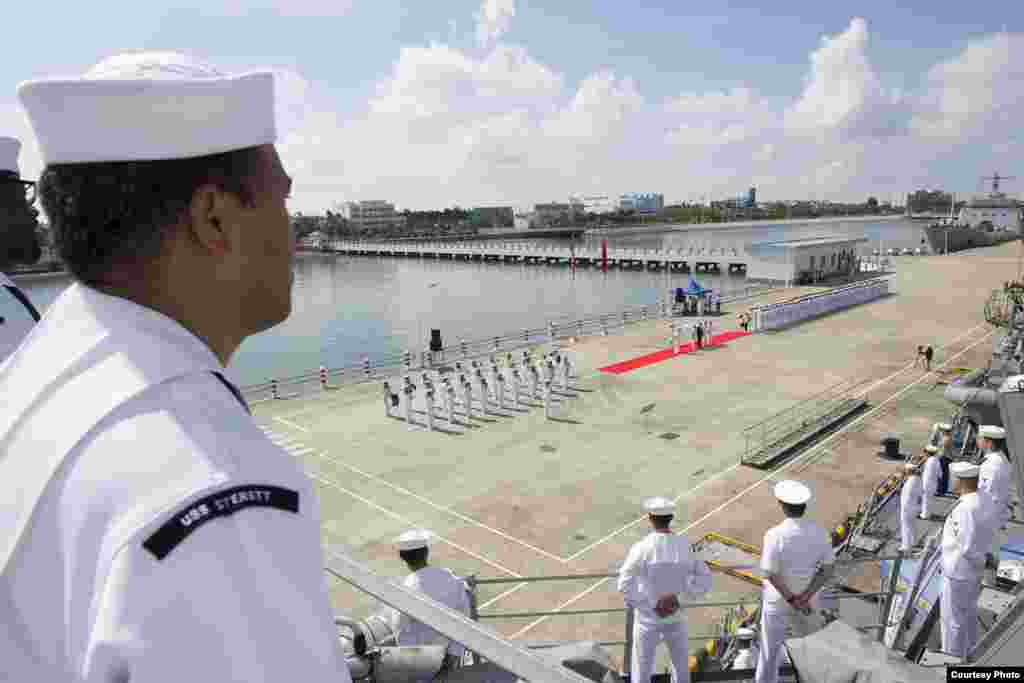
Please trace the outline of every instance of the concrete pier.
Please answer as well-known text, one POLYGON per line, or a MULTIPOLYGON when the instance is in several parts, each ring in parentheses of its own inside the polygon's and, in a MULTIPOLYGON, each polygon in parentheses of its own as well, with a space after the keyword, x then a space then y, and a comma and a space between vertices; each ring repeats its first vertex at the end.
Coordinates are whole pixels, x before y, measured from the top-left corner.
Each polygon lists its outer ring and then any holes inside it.
MULTIPOLYGON (((505 242, 439 242, 421 243, 334 241, 323 245, 318 250, 351 255, 447 259, 502 263, 522 263, 556 265, 570 264, 574 258, 577 267, 599 267, 603 262, 600 248, 578 248, 574 251, 568 247, 505 242)), ((668 269, 680 271, 745 273, 752 259, 741 246, 716 246, 695 244, 684 248, 662 249, 638 249, 608 248, 607 261, 609 267, 656 270, 668 269)))
MULTIPOLYGON (((424 526, 439 535, 430 559, 459 573, 488 577, 560 575, 617 570, 631 544, 648 532, 639 504, 646 496, 665 495, 678 500, 674 530, 686 532, 691 543, 712 530, 760 548, 764 532, 783 518, 770 489, 775 482, 790 477, 809 483, 815 494, 808 516, 829 529, 856 509, 881 478, 900 466, 875 457, 881 435, 897 434, 908 452, 918 452, 932 425, 952 412, 936 385, 944 368, 982 366, 991 350, 992 332, 981 311, 989 292, 1017 276, 1017 248, 1009 244, 945 256, 897 258, 890 297, 818 318, 786 330, 752 335, 620 375, 603 374, 598 368, 672 346, 667 321, 639 322, 616 335, 560 342, 573 359, 577 378, 560 399, 556 418, 545 419, 542 401, 523 402, 520 412, 489 415, 460 430, 405 430, 403 421, 383 415, 379 383, 352 386, 288 401, 269 401, 253 405, 256 422, 311 472, 319 494, 325 539, 347 546, 354 557, 386 577, 404 574, 391 540, 408 527, 424 526), (868 408, 826 439, 771 472, 740 466, 744 429, 844 379, 864 380, 868 408), (913 367, 918 344, 931 344, 936 350, 932 373, 913 367)), ((613 580, 576 581, 481 587, 480 613, 553 609, 603 609, 623 606, 613 580)), ((486 621, 487 626, 526 643, 576 639, 623 640, 623 614, 486 621)), ((328 584, 337 611, 363 616, 381 607, 341 582, 328 584)), ((711 601, 748 597, 755 607, 758 591, 738 579, 716 573, 711 601)), ((690 612, 690 634, 706 634, 722 613, 716 609, 690 612)), ((878 590, 878 567, 868 565, 858 581, 863 590, 878 590)), ((802 287, 765 294, 758 302, 779 301, 817 288, 802 287)), ((733 328, 740 310, 723 305, 722 332, 733 328)))

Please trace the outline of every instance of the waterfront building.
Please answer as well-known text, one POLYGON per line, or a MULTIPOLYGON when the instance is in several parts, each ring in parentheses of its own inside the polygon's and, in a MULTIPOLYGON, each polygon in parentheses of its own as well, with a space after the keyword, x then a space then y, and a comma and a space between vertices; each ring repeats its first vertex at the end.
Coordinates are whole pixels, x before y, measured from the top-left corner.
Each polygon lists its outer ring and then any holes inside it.
POLYGON ((834 276, 851 274, 855 271, 858 258, 857 246, 869 241, 866 237, 856 238, 834 236, 829 237, 753 243, 748 250, 753 259, 749 266, 747 275, 749 280, 768 280, 799 283, 817 282, 834 276))
POLYGON ((606 214, 612 214, 618 211, 619 207, 617 202, 609 196, 596 196, 574 195, 569 198, 570 204, 575 204, 581 206, 584 213, 601 215, 606 214))
POLYGON ((646 194, 628 193, 621 196, 619 202, 619 208, 623 211, 634 211, 639 214, 655 214, 661 212, 664 208, 664 194, 646 194))
POLYGON ((395 211, 394 205, 382 200, 366 200, 355 202, 345 202, 342 206, 342 215, 353 227, 361 229, 366 228, 378 228, 395 225, 403 225, 404 217, 395 211))
POLYGON ((477 207, 471 212, 470 219, 471 223, 480 228, 512 228, 514 225, 514 212, 512 207, 477 207))
POLYGON ((530 227, 535 228, 545 228, 554 225, 570 225, 585 211, 581 203, 569 202, 571 203, 548 203, 535 205, 530 227))

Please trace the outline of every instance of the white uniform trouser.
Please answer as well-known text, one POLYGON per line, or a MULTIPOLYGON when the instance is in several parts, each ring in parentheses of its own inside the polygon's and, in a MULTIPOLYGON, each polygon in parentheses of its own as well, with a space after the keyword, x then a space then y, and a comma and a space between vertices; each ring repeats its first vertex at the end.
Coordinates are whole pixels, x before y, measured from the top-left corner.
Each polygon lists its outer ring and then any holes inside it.
POLYGON ((929 518, 929 503, 932 497, 933 492, 929 492, 925 486, 922 496, 922 506, 920 514, 922 518, 929 518))
POLYGON ((531 373, 530 377, 531 391, 531 397, 535 399, 539 397, 537 395, 538 385, 538 378, 536 374, 531 373))
POLYGON ((569 373, 567 361, 564 361, 562 368, 562 386, 563 390, 567 390, 569 381, 569 373))
POLYGON ((503 399, 504 387, 503 382, 497 381, 494 385, 495 389, 495 394, 497 406, 500 410, 504 408, 503 399))
POLYGON ((544 396, 544 401, 545 417, 549 419, 552 417, 552 391, 549 385, 548 387, 545 387, 544 396))
POLYGON ((519 382, 517 378, 513 377, 511 380, 511 390, 513 405, 514 409, 518 409, 519 405, 518 401, 519 399, 519 382))
POLYGON ((412 414, 412 404, 413 396, 409 393, 404 394, 405 398, 405 411, 406 421, 410 423, 414 422, 413 421, 412 414))
POLYGON ((977 602, 981 588, 980 580, 960 580, 944 577, 941 598, 941 635, 943 652, 962 658, 977 643, 977 602))
MULTIPOLYGON (((778 683, 783 642, 788 638, 795 638, 807 636, 815 629, 815 621, 786 605, 782 607, 774 607, 772 611, 767 611, 762 607, 760 638, 761 642, 755 678, 756 683, 778 683)), ((812 609, 818 609, 817 601, 812 599, 812 609)))
POLYGON ((905 510, 901 508, 900 513, 900 521, 901 541, 900 550, 908 550, 913 547, 915 538, 913 519, 919 514, 919 510, 910 506, 905 510))
POLYGON ((467 386, 463 386, 462 398, 465 414, 467 419, 472 417, 472 401, 470 388, 467 386))
POLYGON ((386 416, 391 417, 391 397, 390 393, 386 393, 384 398, 385 402, 385 406, 386 416))
POLYGON ((434 400, 428 397, 425 404, 428 430, 433 431, 434 427, 434 400))
POLYGON ((481 415, 484 416, 488 414, 487 410, 488 406, 489 391, 486 385, 482 381, 479 385, 480 398, 481 406, 481 415))
POLYGON ((447 419, 449 426, 452 426, 454 422, 454 406, 455 400, 454 395, 446 395, 446 405, 447 419))
POLYGON ((690 683, 689 666, 688 628, 685 620, 664 624, 646 623, 638 619, 634 622, 633 637, 631 680, 635 683, 649 683, 655 664, 656 648, 659 642, 664 641, 668 649, 675 673, 674 679, 675 683, 690 683))

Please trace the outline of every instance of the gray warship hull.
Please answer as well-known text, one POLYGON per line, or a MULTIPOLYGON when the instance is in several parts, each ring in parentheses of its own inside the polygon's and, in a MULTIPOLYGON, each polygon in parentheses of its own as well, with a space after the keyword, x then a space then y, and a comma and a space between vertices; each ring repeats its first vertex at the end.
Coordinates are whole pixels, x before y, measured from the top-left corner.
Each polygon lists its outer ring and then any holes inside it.
POLYGON ((986 231, 977 227, 932 225, 924 228, 924 233, 933 254, 959 251, 972 248, 990 246, 1020 238, 1020 232, 1003 230, 995 231, 986 231))

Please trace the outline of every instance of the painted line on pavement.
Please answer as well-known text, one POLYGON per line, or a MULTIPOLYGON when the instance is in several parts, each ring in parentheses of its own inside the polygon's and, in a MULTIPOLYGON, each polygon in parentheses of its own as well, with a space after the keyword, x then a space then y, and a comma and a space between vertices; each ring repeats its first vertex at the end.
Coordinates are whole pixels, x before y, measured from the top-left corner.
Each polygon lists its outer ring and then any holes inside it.
POLYGON ((405 488, 387 481, 378 476, 363 471, 337 458, 330 457, 326 452, 320 452, 320 457, 328 460, 366 478, 380 483, 394 490, 411 497, 435 509, 451 515, 462 521, 466 522, 551 559, 564 563, 568 560, 537 547, 460 513, 448 507, 437 504, 405 488))
MULTIPOLYGON (((424 528, 417 523, 362 496, 318 475, 311 475, 312 479, 319 481, 323 484, 347 494, 363 503, 380 511, 389 516, 402 522, 412 528, 424 528)), ((522 575, 482 556, 431 531, 434 538, 478 560, 514 577, 521 578, 522 575)))
MULTIPOLYGON (((766 481, 775 477, 817 451, 853 426, 861 422, 885 405, 899 397, 922 382, 937 371, 990 337, 994 334, 993 330, 946 360, 934 370, 926 373, 903 388, 872 409, 845 425, 839 430, 830 435, 807 451, 778 469, 760 479, 699 519, 689 524, 678 533, 684 533, 731 505, 766 481)), ((606 583, 609 579, 605 578, 563 603, 553 611, 559 612, 573 604, 606 583)), ((518 638, 547 620, 551 616, 545 616, 537 619, 513 634, 510 638, 518 638)))

